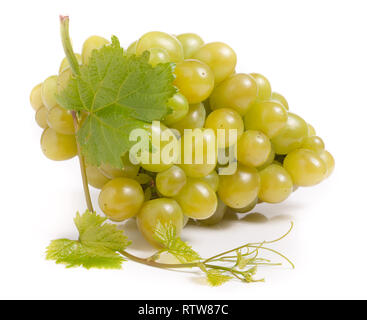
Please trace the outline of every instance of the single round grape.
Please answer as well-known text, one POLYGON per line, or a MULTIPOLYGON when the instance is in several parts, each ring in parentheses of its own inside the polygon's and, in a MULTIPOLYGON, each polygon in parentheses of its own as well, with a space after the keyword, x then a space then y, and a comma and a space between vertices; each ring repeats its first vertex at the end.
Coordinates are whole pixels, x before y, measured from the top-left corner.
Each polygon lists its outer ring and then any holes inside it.
POLYGON ((185 129, 188 129, 203 128, 205 123, 206 112, 203 103, 199 103, 197 104, 193 104, 189 105, 189 110, 186 116, 179 121, 174 123, 170 125, 170 127, 179 131, 181 135, 183 135, 185 129))
POLYGON ((272 150, 272 146, 270 140, 266 135, 259 131, 247 130, 241 137, 238 142, 237 149, 237 158, 240 163, 246 166, 257 167, 264 165, 269 158, 272 150))
POLYGON ((239 165, 236 172, 232 175, 221 175, 219 180, 219 184, 218 193, 220 199, 228 206, 232 208, 242 208, 247 206, 253 202, 256 198, 258 194, 260 187, 260 178, 258 173, 255 168, 247 167, 239 165))
POLYGON ((272 139, 272 143, 276 153, 279 154, 287 154, 292 151, 301 147, 303 142, 303 139, 308 136, 308 127, 306 122, 302 118, 297 115, 292 113, 288 113, 288 118, 285 127, 272 139))
POLYGON ((67 86, 70 80, 73 76, 72 70, 71 68, 67 68, 59 74, 57 81, 57 92, 60 94, 67 86))
POLYGON ((187 59, 191 58, 199 49, 204 43, 204 42, 201 37, 196 34, 192 33, 185 33, 177 36, 177 38, 180 42, 183 48, 184 52, 184 58, 187 59))
POLYGON ((137 40, 135 41, 129 45, 129 47, 125 50, 127 51, 125 51, 127 55, 131 55, 136 54, 136 47, 138 42, 137 40))
POLYGON ((310 150, 304 149, 298 149, 288 154, 284 160, 283 166, 288 172, 291 176, 294 183, 299 186, 310 186, 315 185, 321 182, 325 177, 327 173, 327 167, 325 163, 319 155, 315 152, 310 150))
POLYGON ((41 106, 43 107, 39 108, 35 115, 35 119, 37 123, 42 129, 46 129, 48 127, 47 120, 47 115, 48 111, 46 107, 45 106, 41 106))
POLYGON ((246 130, 256 130, 261 131, 269 137, 270 139, 276 136, 286 125, 288 117, 287 110, 279 103, 275 101, 262 101, 253 105, 248 112, 245 117, 245 126, 246 130))
POLYGON ((169 126, 183 119, 188 114, 189 110, 189 105, 187 99, 182 94, 178 93, 177 93, 173 95, 173 97, 168 100, 167 105, 168 107, 171 111, 171 113, 166 116, 163 121, 165 125, 169 126))
POLYGON ((242 116, 244 116, 252 104, 255 100, 257 96, 257 87, 255 79, 249 75, 245 74, 236 74, 231 76, 225 80, 217 86, 215 88, 210 98, 210 105, 213 110, 221 108, 229 108, 233 109, 238 112, 242 116))
POLYGON ((289 110, 289 106, 287 101, 284 96, 276 92, 272 92, 271 96, 271 100, 274 100, 279 102, 287 109, 285 110, 289 110))
POLYGON ((111 180, 104 185, 100 193, 98 201, 101 209, 106 215, 110 219, 114 221, 122 221, 137 215, 144 201, 144 193, 142 187, 137 181, 127 178, 116 178, 111 180))
POLYGON ((250 204, 242 208, 236 208, 238 209, 228 207, 227 212, 232 213, 242 213, 240 214, 248 213, 254 209, 258 203, 259 201, 258 197, 256 197, 250 204))
POLYGON ((146 240, 153 245, 158 247, 162 245, 157 241, 155 236, 155 232, 159 223, 160 223, 164 226, 168 224, 174 226, 179 237, 183 228, 183 223, 184 219, 182 210, 176 201, 172 199, 165 198, 161 198, 148 201, 144 203, 137 217, 137 224, 140 231, 146 240))
POLYGON ((273 163, 274 163, 274 160, 276 155, 273 147, 272 146, 271 151, 268 158, 267 159, 264 164, 256 168, 259 170, 261 170, 273 163))
POLYGON ((314 136, 316 135, 316 131, 314 127, 310 124, 308 124, 308 136, 314 136))
POLYGON ((48 109, 47 119, 47 123, 49 127, 50 127, 60 134, 71 135, 75 133, 74 123, 72 115, 67 110, 63 108, 58 105, 57 105, 49 110, 48 109))
POLYGON ((82 60, 83 64, 87 65, 88 64, 94 50, 97 50, 110 43, 108 40, 102 37, 98 36, 92 36, 85 40, 83 44, 82 51, 82 60))
POLYGON ((189 178, 190 181, 198 181, 207 183, 211 188, 212 190, 216 192, 218 190, 219 184, 219 176, 215 170, 211 172, 211 173, 204 177, 200 178, 189 178))
POLYGON ((307 149, 315 151, 319 153, 323 151, 325 149, 325 145, 323 141, 320 137, 316 136, 307 136, 303 139, 301 147, 305 149, 307 149))
POLYGON ((293 190, 293 184, 292 179, 288 172, 281 166, 276 164, 273 164, 259 172, 261 183, 260 191, 258 196, 261 201, 271 203, 278 203, 282 202, 288 198, 292 194, 293 190))
POLYGON ((195 181, 188 181, 175 198, 181 207, 184 214, 190 218, 201 220, 206 219, 213 215, 217 208, 217 204, 218 200, 216 194, 206 183, 195 181))
MULTIPOLYGON (((66 69, 70 68, 70 64, 67 58, 65 57, 62 61, 59 68, 59 74, 66 70, 66 69)), ((75 56, 80 66, 82 63, 82 57, 81 55, 76 53, 75 56)))
POLYGON ((158 64, 162 63, 166 63, 170 62, 170 57, 167 51, 163 48, 152 48, 150 49, 149 50, 150 55, 149 59, 149 63, 154 67, 158 64))
POLYGON ((110 179, 112 179, 120 177, 124 177, 128 178, 135 179, 138 174, 140 167, 139 165, 132 164, 129 159, 129 153, 126 153, 125 155, 121 157, 122 167, 123 168, 116 168, 112 166, 109 164, 102 164, 99 168, 99 169, 103 174, 104 175, 110 179))
POLYGON ((326 166, 327 170, 325 177, 326 178, 330 176, 334 170, 335 166, 335 161, 333 157, 328 151, 324 150, 323 150, 319 153, 319 157, 322 159, 326 166))
POLYGON ((143 52, 153 48, 162 48, 166 50, 170 58, 170 61, 176 63, 182 61, 184 57, 183 49, 181 44, 177 38, 169 34, 162 32, 148 32, 141 37, 138 41, 136 48, 136 54, 140 56, 143 52))
POLYGON ((71 135, 64 135, 57 132, 51 128, 46 128, 43 133, 41 137, 41 147, 43 152, 46 157, 52 160, 58 161, 70 159, 77 155, 77 146, 75 136, 71 135))
POLYGON ((30 101, 31 105, 35 111, 37 111, 42 107, 44 106, 42 99, 41 91, 42 87, 42 83, 40 83, 33 88, 30 95, 30 101))
POLYGON ((219 134, 223 134, 222 132, 218 132, 217 129, 223 129, 220 131, 224 131, 225 139, 219 139, 218 142, 218 146, 221 148, 225 148, 230 146, 236 143, 239 138, 240 138, 244 131, 244 124, 242 118, 239 113, 232 109, 226 108, 223 108, 212 111, 209 115, 206 120, 205 124, 205 128, 213 129, 218 139, 218 135, 219 134), (237 131, 237 136, 235 137, 230 136, 229 131, 232 129, 237 131))
POLYGON ((272 92, 270 83, 266 77, 260 74, 256 73, 250 73, 250 74, 255 80, 257 85, 258 91, 257 98, 261 100, 268 100, 272 96, 272 92))
POLYGON ((217 208, 213 215, 210 217, 204 220, 199 220, 200 224, 209 226, 217 224, 222 221, 226 212, 228 208, 219 198, 217 208))
POLYGON ((177 64, 174 72, 176 77, 174 81, 174 85, 179 88, 180 92, 185 96, 190 104, 193 104, 201 102, 208 98, 212 92, 214 87, 214 75, 211 69, 207 65, 200 61, 190 59, 192 60, 185 60, 177 64))
POLYGON ((201 129, 202 136, 202 140, 194 138, 193 135, 186 132, 181 138, 181 164, 179 165, 184 171, 188 177, 193 178, 201 178, 206 176, 210 174, 215 169, 217 162, 217 156, 216 149, 215 136, 213 132, 207 130, 201 129), (192 138, 192 145, 191 149, 187 141, 192 138), (187 158, 191 158, 191 165, 185 158, 185 154, 187 158), (185 140, 186 138, 187 148, 185 146, 185 140), (196 155, 198 155, 198 159, 196 161, 196 155))
POLYGON ((111 180, 105 176, 99 169, 98 167, 94 166, 87 165, 86 168, 86 172, 87 178, 89 185, 93 186, 93 187, 98 189, 102 189, 105 184, 111 180))
POLYGON ((217 42, 211 42, 213 43, 208 43, 199 48, 193 56, 193 58, 199 60, 203 62, 211 68, 214 74, 216 84, 220 83, 228 77, 233 74, 237 63, 237 58, 236 54, 232 48, 225 43, 217 42))
POLYGON ((51 76, 44 81, 42 85, 41 92, 42 99, 43 103, 49 110, 55 106, 57 105, 56 97, 57 91, 57 84, 58 76, 51 76))
POLYGON ((157 174, 156 179, 156 186, 159 192, 164 196, 171 197, 177 195, 186 183, 187 180, 185 172, 181 168, 177 166, 173 166, 168 169, 157 174))

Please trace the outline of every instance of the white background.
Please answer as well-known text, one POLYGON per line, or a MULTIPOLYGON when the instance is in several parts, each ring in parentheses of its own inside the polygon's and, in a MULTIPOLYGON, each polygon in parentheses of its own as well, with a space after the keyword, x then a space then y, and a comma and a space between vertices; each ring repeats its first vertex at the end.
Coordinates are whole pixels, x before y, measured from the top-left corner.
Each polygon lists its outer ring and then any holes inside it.
MULTIPOLYGON (((1 1, 0 9, 1 48, 0 52, 1 74, 1 166, 0 185, 1 208, 0 231, 0 298, 31 298, 170 299, 181 298, 204 299, 367 298, 367 257, 366 242, 367 212, 366 207, 367 113, 366 90, 367 82, 366 1, 246 1, 242 0, 212 1, 147 1, 34 1, 1 1), (39 146, 41 131, 34 122, 34 113, 29 104, 29 93, 33 86, 57 72, 63 53, 59 37, 58 14, 69 14, 71 18, 71 32, 76 52, 80 50, 83 40, 93 34, 104 36, 117 35, 125 47, 147 31, 158 30, 171 33, 196 32, 207 41, 222 41, 231 45, 238 54, 238 72, 261 72, 269 78, 275 91, 283 93, 288 100, 292 111, 298 113, 314 126, 336 159, 335 174, 319 186, 299 190, 284 203, 277 205, 260 205, 256 210, 270 218, 266 221, 227 220, 216 228, 208 229, 192 226, 184 230, 184 237, 204 256, 247 242, 274 238, 287 230, 290 220, 296 221, 294 232, 275 247, 288 255, 296 264, 295 271, 285 267, 261 270, 260 275, 266 277, 266 283, 248 285, 233 281, 220 288, 205 286, 197 273, 157 270, 128 261, 122 271, 67 269, 44 259, 44 250, 51 239, 77 236, 72 220, 76 211, 85 208, 76 158, 60 164, 44 158, 39 146)), ((145 256, 147 246, 136 234, 131 221, 126 228, 134 241, 133 252, 145 256)), ((98 193, 93 191, 94 200, 98 193)))

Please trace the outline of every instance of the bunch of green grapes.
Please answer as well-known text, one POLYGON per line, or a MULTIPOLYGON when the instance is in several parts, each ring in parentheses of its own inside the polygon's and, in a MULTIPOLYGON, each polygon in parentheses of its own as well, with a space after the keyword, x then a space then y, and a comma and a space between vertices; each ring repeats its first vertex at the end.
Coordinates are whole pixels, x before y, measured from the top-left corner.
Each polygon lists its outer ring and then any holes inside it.
MULTIPOLYGON (((190 219, 209 225, 220 222, 226 212, 245 213, 251 211, 259 202, 280 203, 287 199, 297 188, 315 185, 330 176, 334 168, 334 158, 325 148, 323 140, 317 136, 314 128, 299 116, 289 111, 287 100, 281 94, 273 92, 269 80, 259 73, 236 73, 237 55, 231 47, 221 42, 206 43, 196 34, 188 33, 175 36, 161 32, 149 32, 129 46, 125 55, 140 55, 146 51, 150 52, 150 63, 154 66, 160 63, 176 63, 174 84, 179 91, 166 103, 171 111, 164 119, 161 128, 176 129, 181 135, 178 140, 184 141, 186 129, 222 129, 226 133, 224 141, 217 141, 218 150, 208 148, 216 135, 204 135, 203 144, 194 142, 189 153, 194 155, 200 152, 204 155, 202 163, 188 163, 132 164, 127 153, 121 159, 123 169, 116 169, 107 164, 96 167, 86 164, 86 172, 90 186, 101 189, 98 201, 101 210, 113 221, 122 221, 135 217, 140 231, 151 244, 158 245, 153 235, 157 221, 173 223, 179 234, 190 219), (218 175, 221 164, 217 163, 217 153, 219 149, 227 150, 237 145, 237 169, 231 175, 218 175), (234 138, 229 135, 229 130, 235 130, 238 135, 234 138), (208 161, 209 154, 214 161, 208 161)), ((51 76, 32 90, 31 103, 36 112, 36 121, 43 130, 41 145, 44 155, 53 160, 66 160, 78 155, 73 116, 57 104, 55 96, 64 87, 72 75, 68 62, 65 58, 61 64, 58 75, 51 76)), ((81 55, 77 55, 80 64, 87 64, 92 51, 109 43, 106 39, 94 36, 85 41, 81 55)))

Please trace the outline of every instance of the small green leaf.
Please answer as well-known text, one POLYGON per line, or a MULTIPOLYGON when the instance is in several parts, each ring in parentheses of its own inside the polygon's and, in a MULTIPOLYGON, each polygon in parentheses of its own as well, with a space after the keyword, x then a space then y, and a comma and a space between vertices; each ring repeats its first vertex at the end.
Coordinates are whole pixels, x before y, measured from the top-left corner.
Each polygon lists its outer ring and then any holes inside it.
POLYGON ((232 279, 233 277, 226 275, 222 272, 218 270, 214 269, 212 269, 207 271, 206 270, 207 279, 208 283, 212 286, 220 286, 225 283, 232 279))

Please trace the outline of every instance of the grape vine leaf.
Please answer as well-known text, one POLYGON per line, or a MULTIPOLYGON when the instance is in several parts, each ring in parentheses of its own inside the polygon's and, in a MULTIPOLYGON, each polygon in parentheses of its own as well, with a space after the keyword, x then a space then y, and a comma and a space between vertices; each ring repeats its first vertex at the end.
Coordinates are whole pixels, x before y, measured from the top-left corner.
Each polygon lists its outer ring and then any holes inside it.
POLYGON ((222 272, 218 270, 214 269, 212 269, 207 271, 206 272, 207 278, 207 282, 212 286, 217 287, 215 286, 220 286, 225 283, 232 279, 233 277, 226 275, 222 272))
POLYGON ((104 223, 107 219, 87 210, 82 216, 78 212, 74 221, 79 233, 79 240, 60 239, 52 241, 47 250, 46 255, 46 259, 55 261, 59 264, 65 264, 68 268, 81 266, 88 269, 92 268, 115 269, 121 269, 122 262, 125 261, 119 253, 119 251, 123 251, 130 243, 122 230, 119 230, 115 224, 104 223))
POLYGON ((155 237, 158 242, 165 248, 161 251, 165 251, 176 257, 181 263, 185 263, 196 262, 201 259, 200 255, 192 249, 193 248, 183 241, 177 236, 177 232, 175 227, 172 223, 168 223, 164 224, 160 221, 158 221, 155 231, 155 237))
POLYGON ((177 90, 173 85, 174 76, 173 72, 174 64, 170 63, 159 64, 153 68, 149 63, 149 53, 145 52, 141 56, 125 55, 117 37, 112 37, 111 44, 93 51, 88 65, 81 66, 79 75, 71 78, 67 86, 57 97, 58 103, 64 108, 78 112, 82 111, 88 114, 77 134, 77 138, 82 152, 89 164, 98 166, 103 163, 108 163, 117 168, 121 167, 121 156, 132 146, 134 142, 129 141, 129 135, 132 130, 138 128, 146 128, 147 124, 155 120, 160 120, 169 112, 167 102, 177 90))

